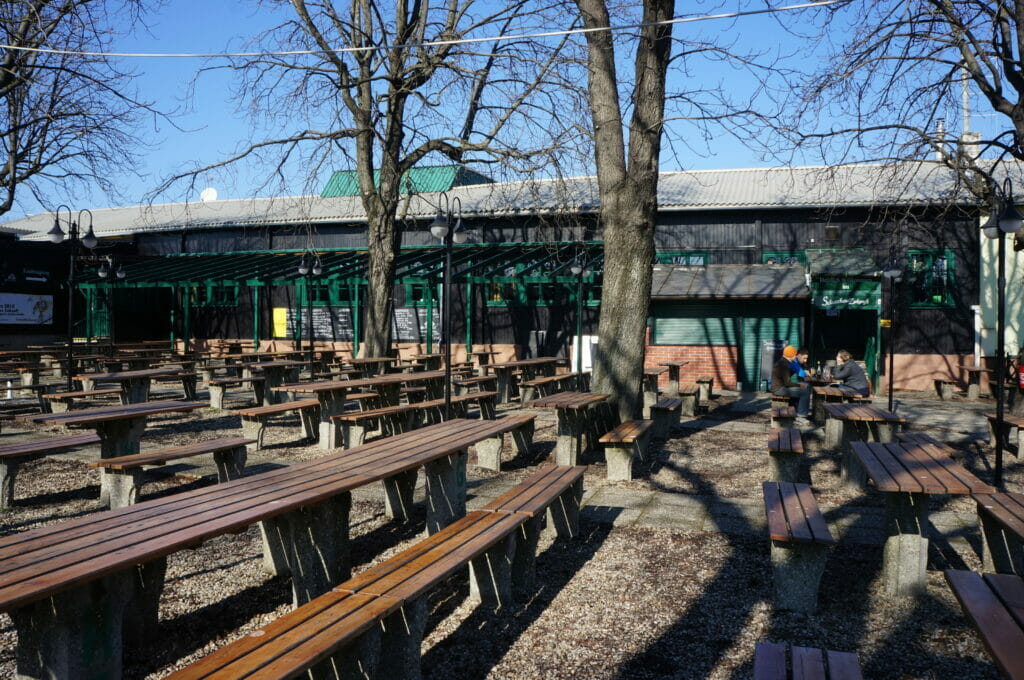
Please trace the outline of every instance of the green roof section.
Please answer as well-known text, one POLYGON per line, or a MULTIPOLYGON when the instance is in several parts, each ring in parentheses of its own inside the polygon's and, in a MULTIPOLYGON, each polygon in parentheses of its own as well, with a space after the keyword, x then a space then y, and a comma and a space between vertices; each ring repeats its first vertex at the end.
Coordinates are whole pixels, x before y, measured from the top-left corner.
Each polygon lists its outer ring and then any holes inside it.
MULTIPOLYGON (((403 176, 402 185, 402 194, 431 193, 449 190, 453 187, 492 183, 493 180, 464 166, 447 165, 442 166, 414 167, 403 176)), ((358 180, 355 170, 334 171, 323 190, 320 197, 327 198, 356 196, 360 193, 358 180)), ((374 172, 375 185, 379 183, 379 170, 374 172)))

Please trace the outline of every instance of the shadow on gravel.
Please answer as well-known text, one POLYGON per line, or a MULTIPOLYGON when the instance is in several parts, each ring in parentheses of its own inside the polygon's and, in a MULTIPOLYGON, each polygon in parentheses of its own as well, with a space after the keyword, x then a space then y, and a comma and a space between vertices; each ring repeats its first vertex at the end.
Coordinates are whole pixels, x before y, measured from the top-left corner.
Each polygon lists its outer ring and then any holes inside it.
MULTIPOLYGON (((536 588, 525 603, 496 613, 480 605, 450 634, 422 656, 423 680, 458 678, 462 680, 483 680, 517 640, 549 606, 575 574, 595 555, 613 528, 611 523, 596 523, 581 516, 581 536, 572 540, 555 540, 547 550, 536 557, 536 588)), ((431 594, 431 611, 428 627, 431 631, 458 607, 468 593, 468 581, 465 575, 451 579, 431 594)))

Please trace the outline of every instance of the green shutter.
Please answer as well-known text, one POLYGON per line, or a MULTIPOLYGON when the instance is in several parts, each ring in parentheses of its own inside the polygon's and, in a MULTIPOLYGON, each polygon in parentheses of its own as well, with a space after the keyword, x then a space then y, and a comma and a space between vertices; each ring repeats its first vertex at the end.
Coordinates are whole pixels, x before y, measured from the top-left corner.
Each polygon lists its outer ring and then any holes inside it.
POLYGON ((802 307, 797 304, 763 304, 761 309, 757 310, 758 316, 746 317, 742 319, 742 345, 740 349, 740 364, 738 375, 743 384, 744 389, 760 389, 762 343, 766 341, 781 340, 798 347, 802 343, 801 326, 803 315, 802 307))
POLYGON ((655 307, 654 314, 654 324, 652 334, 653 344, 677 345, 737 345, 736 317, 742 306, 734 304, 662 304, 655 307))

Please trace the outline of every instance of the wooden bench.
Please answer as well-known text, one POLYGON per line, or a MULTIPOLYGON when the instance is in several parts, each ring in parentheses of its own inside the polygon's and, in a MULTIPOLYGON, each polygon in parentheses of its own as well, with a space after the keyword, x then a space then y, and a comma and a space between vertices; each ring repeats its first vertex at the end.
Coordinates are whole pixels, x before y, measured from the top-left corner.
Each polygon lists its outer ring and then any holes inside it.
POLYGON ((986 571, 992 571, 1003 574, 1015 574, 1024 576, 1024 494, 1010 493, 978 494, 971 495, 977 506, 977 511, 983 537, 983 566, 986 571))
POLYGON ((525 414, 511 414, 494 419, 496 423, 500 423, 503 427, 493 436, 480 441, 476 444, 477 466, 496 472, 500 471, 501 453, 503 446, 504 434, 511 433, 519 454, 524 456, 528 455, 533 438, 535 428, 533 415, 525 414))
POLYGON ((770 394, 771 407, 784 407, 791 406, 795 407, 798 403, 799 398, 794 396, 770 394))
POLYGON ((754 680, 864 680, 857 655, 853 653, 795 646, 791 648, 790 658, 787 663, 787 644, 760 642, 756 644, 754 664, 754 680))
POLYGON ((120 395, 122 391, 120 388, 101 388, 103 389, 84 390, 69 392, 55 392, 42 394, 40 397, 48 402, 47 411, 53 413, 62 413, 71 410, 74 400, 80 398, 88 398, 101 396, 120 395))
POLYGON ((471 377, 452 381, 456 388, 458 394, 463 394, 472 391, 473 387, 480 391, 496 391, 497 383, 497 376, 491 375, 487 376, 471 377))
MULTIPOLYGON (((1024 449, 1024 417, 1016 416, 1009 413, 1004 413, 1003 422, 1002 440, 1005 446, 1012 442, 1015 447, 1016 456, 1019 457, 1024 449)), ((989 412, 986 416, 988 422, 990 435, 990 445, 995 447, 997 443, 996 420, 996 414, 989 412)))
POLYGON ((771 542, 771 558, 774 581, 775 608, 813 614, 816 608, 818 587, 826 562, 828 548, 835 543, 809 485, 785 482, 764 482, 762 487, 769 535, 771 542))
POLYGON ((672 427, 680 422, 680 416, 682 408, 683 399, 679 398, 661 398, 649 407, 654 424, 652 431, 652 436, 657 439, 666 439, 671 431, 672 427))
POLYGON ((712 399, 713 393, 713 384, 714 380, 713 376, 701 376, 696 379, 695 382, 699 389, 699 398, 702 403, 707 403, 712 399))
POLYGON ((771 480, 777 482, 797 482, 799 474, 800 461, 804 451, 801 434, 799 430, 792 428, 778 428, 770 430, 767 446, 770 455, 771 469, 771 480))
POLYGON ((304 437, 315 440, 318 436, 319 416, 319 403, 317 399, 307 399, 251 408, 241 409, 232 412, 241 416, 244 436, 255 441, 249 447, 249 452, 258 451, 263 448, 264 436, 267 422, 271 416, 292 411, 298 411, 301 419, 304 437))
POLYGON ((772 406, 770 413, 770 427, 784 429, 789 428, 793 428, 797 414, 796 406, 772 406))
POLYGON ((265 404, 265 379, 262 375, 253 377, 241 378, 232 377, 226 378, 214 378, 207 380, 211 407, 224 410, 224 400, 227 388, 239 386, 248 383, 252 388, 254 395, 257 404, 265 404))
POLYGON ((1011 680, 1024 680, 1024 635, 1020 615, 1020 604, 1024 596, 1024 582, 1020 576, 1008 574, 979 574, 970 571, 946 570, 944 576, 966 615, 977 630, 989 653, 1005 677, 1011 680))
MULTIPOLYGON (((379 427, 384 434, 392 434, 409 431, 422 425, 424 421, 432 424, 443 421, 444 398, 396 405, 331 416, 331 419, 341 423, 342 433, 342 448, 348 448, 362 444, 369 432, 379 427)), ((497 392, 477 392, 463 395, 452 395, 451 402, 453 419, 467 416, 467 406, 471 403, 477 403, 480 409, 481 419, 494 419, 494 402, 497 392)))
POLYGON ((521 404, 532 400, 537 396, 546 396, 552 393, 570 389, 578 391, 589 391, 588 373, 562 373, 557 375, 543 376, 520 382, 521 404), (583 384, 582 390, 578 387, 581 377, 583 384))
MULTIPOLYGON (((32 392, 37 400, 40 408, 41 412, 46 413, 50 402, 42 397, 47 393, 54 393, 66 387, 66 383, 43 383, 33 385, 12 385, 5 388, 8 392, 20 393, 18 392, 32 392)), ((18 398, 24 398, 19 395, 18 398)))
POLYGON ((14 497, 14 485, 19 468, 22 463, 51 454, 82 446, 100 443, 100 437, 94 433, 88 433, 62 437, 52 437, 44 440, 11 444, 0 445, 0 509, 6 509, 12 505, 14 497))
POLYGON ((679 397, 682 401, 681 415, 696 416, 701 403, 700 396, 700 388, 696 385, 684 385, 679 387, 679 397))
POLYGON ((110 482, 110 508, 122 507, 136 503, 144 478, 144 466, 161 466, 172 460, 177 460, 205 454, 213 454, 219 482, 225 482, 242 476, 246 460, 246 446, 255 443, 253 439, 239 438, 221 438, 142 453, 98 460, 89 465, 101 468, 111 473, 110 482))
POLYGON ((947 401, 953 400, 954 395, 954 391, 957 381, 950 379, 934 379, 934 385, 937 396, 942 400, 947 401))
POLYGON ((632 479, 632 466, 634 456, 644 459, 654 420, 630 420, 619 425, 609 432, 600 437, 599 443, 604 445, 607 465, 607 479, 615 481, 623 481, 632 479))
POLYGON ((312 672, 314 677, 339 677, 410 678, 420 676, 420 654, 427 621, 426 596, 430 590, 469 564, 470 601, 490 607, 508 607, 514 598, 531 597, 535 592, 535 554, 545 511, 556 518, 551 523, 559 536, 569 538, 579 533, 575 523, 582 491, 583 467, 552 467, 543 469, 479 511, 471 512, 447 527, 246 636, 169 676, 169 680, 231 679, 258 676, 268 680, 290 678, 312 672), (563 509, 570 522, 557 520, 563 509), (551 506, 558 505, 559 511, 551 514, 551 506))

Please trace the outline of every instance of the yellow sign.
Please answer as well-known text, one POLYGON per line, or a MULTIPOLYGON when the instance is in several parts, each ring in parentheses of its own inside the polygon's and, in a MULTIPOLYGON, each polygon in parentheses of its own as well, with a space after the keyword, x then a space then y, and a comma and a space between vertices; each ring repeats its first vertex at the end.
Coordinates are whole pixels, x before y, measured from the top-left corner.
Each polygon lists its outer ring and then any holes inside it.
POLYGON ((278 338, 287 337, 288 308, 275 307, 273 310, 273 337, 278 338))
POLYGON ((889 319, 880 319, 880 327, 883 328, 890 328, 891 326, 891 320, 889 319))

